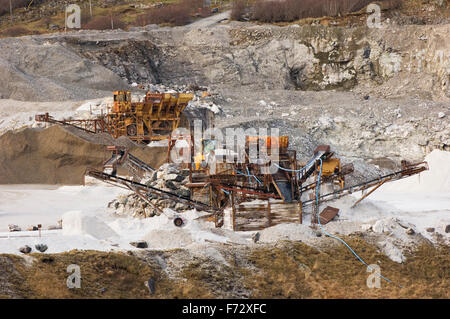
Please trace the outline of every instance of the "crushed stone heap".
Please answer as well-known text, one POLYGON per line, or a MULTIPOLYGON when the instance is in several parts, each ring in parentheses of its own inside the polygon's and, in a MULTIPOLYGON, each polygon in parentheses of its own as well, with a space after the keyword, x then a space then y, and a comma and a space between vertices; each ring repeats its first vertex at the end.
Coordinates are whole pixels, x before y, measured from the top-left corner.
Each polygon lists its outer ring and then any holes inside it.
MULTIPOLYGON (((169 163, 165 163, 160 168, 141 180, 141 183, 153 187, 185 197, 190 197, 190 190, 185 185, 189 180, 189 169, 180 169, 177 164, 169 163)), ((137 195, 133 193, 128 195, 121 195, 109 203, 107 207, 114 209, 115 213, 121 215, 130 215, 139 218, 145 218, 152 217, 156 215, 160 215, 160 213, 137 195)), ((151 194, 149 196, 151 203, 161 209, 168 208, 174 209, 178 212, 182 212, 189 209, 188 205, 169 199, 163 199, 151 194)))

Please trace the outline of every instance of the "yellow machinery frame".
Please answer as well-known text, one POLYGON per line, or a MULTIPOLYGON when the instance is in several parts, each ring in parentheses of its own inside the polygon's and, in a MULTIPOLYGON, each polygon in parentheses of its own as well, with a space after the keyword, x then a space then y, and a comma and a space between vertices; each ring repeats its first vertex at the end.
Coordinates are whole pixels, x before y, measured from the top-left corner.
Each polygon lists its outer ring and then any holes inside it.
POLYGON ((168 139, 172 131, 178 128, 180 121, 181 114, 188 104, 194 98, 193 94, 179 93, 155 93, 147 92, 144 102, 131 102, 131 91, 114 91, 114 102, 112 106, 108 108, 108 112, 106 119, 108 130, 115 139, 121 136, 126 136, 134 141, 147 143, 154 140, 168 139))

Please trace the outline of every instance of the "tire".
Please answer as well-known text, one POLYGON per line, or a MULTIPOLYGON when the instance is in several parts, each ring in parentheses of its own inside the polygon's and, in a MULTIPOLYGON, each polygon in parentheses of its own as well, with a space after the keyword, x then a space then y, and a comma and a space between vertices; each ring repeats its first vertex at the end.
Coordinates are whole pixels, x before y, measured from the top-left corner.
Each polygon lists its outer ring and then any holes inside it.
POLYGON ((185 222, 181 219, 183 218, 177 217, 174 220, 174 225, 178 227, 181 227, 184 223, 185 222))
POLYGON ((137 129, 136 124, 132 124, 127 127, 127 136, 136 136, 137 134, 137 129))

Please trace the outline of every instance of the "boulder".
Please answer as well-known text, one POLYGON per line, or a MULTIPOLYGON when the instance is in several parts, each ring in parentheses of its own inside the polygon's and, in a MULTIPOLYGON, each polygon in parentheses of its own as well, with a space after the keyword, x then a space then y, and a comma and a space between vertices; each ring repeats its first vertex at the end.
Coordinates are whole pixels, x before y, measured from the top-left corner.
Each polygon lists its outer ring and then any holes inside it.
POLYGON ((189 169, 184 169, 179 171, 179 175, 181 175, 185 177, 189 176, 190 173, 189 169))
POLYGON ((178 211, 186 209, 186 205, 185 205, 182 203, 178 203, 174 206, 174 210, 178 211))
POLYGON ((187 188, 183 187, 179 187, 176 192, 179 195, 185 197, 189 197, 190 195, 190 190, 187 188))
POLYGON ((138 241, 134 242, 130 242, 130 246, 131 245, 137 248, 148 248, 148 245, 146 241, 138 241))
POLYGON ((48 248, 48 246, 44 244, 38 244, 36 245, 35 246, 36 250, 40 251, 41 252, 45 252, 48 248))
POLYGON ((163 176, 163 179, 166 181, 174 181, 179 183, 179 182, 183 181, 184 177, 184 176, 172 173, 173 174, 168 174, 163 176))
POLYGON ((27 245, 24 246, 19 248, 19 251, 24 254, 27 254, 31 252, 32 248, 27 245))
POLYGON ((10 232, 22 231, 21 230, 21 228, 17 225, 12 224, 8 225, 8 228, 10 232))
POLYGON ((165 186, 170 189, 173 190, 178 190, 179 187, 176 185, 175 184, 173 181, 168 180, 165 182, 165 186))

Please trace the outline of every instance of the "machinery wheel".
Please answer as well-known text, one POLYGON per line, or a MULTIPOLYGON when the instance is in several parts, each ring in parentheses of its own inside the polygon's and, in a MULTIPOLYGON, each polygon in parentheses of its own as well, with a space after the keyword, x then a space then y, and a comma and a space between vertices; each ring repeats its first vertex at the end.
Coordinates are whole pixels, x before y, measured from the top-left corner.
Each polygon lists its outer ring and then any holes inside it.
POLYGON ((174 219, 174 225, 178 227, 181 227, 184 223, 182 219, 183 218, 177 217, 174 219))
POLYGON ((137 128, 135 124, 132 124, 127 127, 127 135, 130 136, 136 136, 137 134, 137 128))

